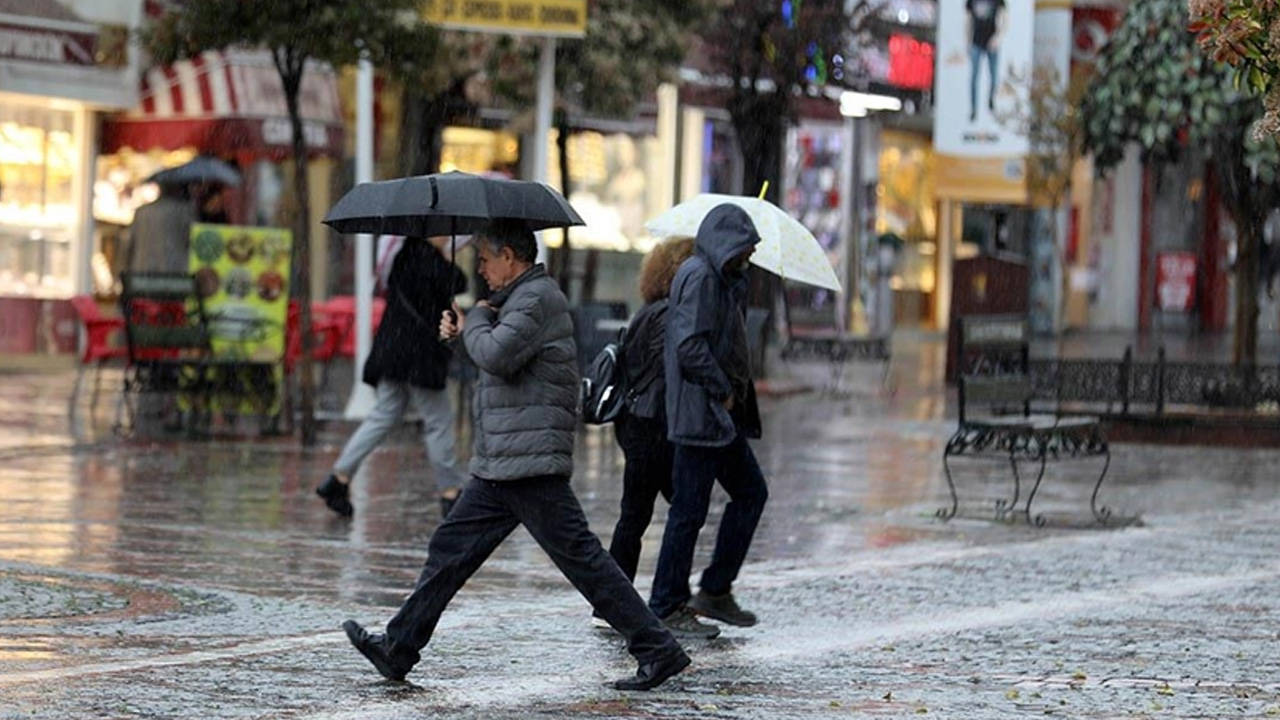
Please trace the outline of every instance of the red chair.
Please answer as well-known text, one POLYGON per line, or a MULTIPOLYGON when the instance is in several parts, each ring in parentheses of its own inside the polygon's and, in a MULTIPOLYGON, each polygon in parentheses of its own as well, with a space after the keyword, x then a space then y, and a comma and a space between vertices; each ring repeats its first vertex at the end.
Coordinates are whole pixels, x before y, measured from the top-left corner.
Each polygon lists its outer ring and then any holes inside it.
POLYGON ((105 316, 93 298, 88 295, 80 295, 73 297, 70 301, 84 327, 86 338, 73 391, 73 398, 77 395, 84 371, 85 366, 91 363, 96 363, 94 396, 96 402, 102 365, 111 360, 128 358, 128 349, 126 345, 112 343, 112 336, 124 328, 124 319, 117 316, 105 316))
MULTIPOLYGON (((313 312, 323 313, 340 322, 345 328, 341 335, 337 353, 344 357, 354 358, 355 352, 355 296, 343 295, 333 297, 326 301, 313 304, 313 312)), ((386 306, 386 302, 383 298, 373 297, 371 307, 371 332, 376 333, 386 306)))
MULTIPOLYGON (((312 334, 313 340, 312 359, 326 364, 338 354, 342 337, 349 332, 349 326, 346 318, 342 316, 333 316, 324 309, 321 303, 312 303, 312 334)), ((302 351, 299 328, 300 320, 300 306, 296 300, 291 300, 288 307, 284 364, 286 374, 291 374, 302 351)))

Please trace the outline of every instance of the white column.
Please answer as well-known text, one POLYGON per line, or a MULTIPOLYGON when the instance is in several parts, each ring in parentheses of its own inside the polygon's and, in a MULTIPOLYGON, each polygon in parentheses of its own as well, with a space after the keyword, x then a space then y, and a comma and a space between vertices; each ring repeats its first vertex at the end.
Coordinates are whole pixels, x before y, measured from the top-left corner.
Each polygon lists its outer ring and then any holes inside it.
POLYGON ((73 112, 73 134, 76 144, 75 170, 72 182, 72 193, 76 200, 77 222, 71 250, 74 291, 78 294, 87 294, 93 291, 92 261, 94 250, 95 221, 93 214, 93 187, 96 176, 97 141, 93 110, 82 105, 73 112))
POLYGON ((673 205, 676 197, 677 175, 678 162, 677 158, 678 122, 678 87, 671 83, 663 83, 657 89, 657 115, 656 128, 662 169, 658 177, 651 179, 658 185, 657 198, 657 207, 665 209, 673 205))
POLYGON ((841 149, 839 181, 840 213, 840 229, 844 251, 841 255, 837 269, 837 276, 843 284, 844 291, 839 298, 836 311, 837 326, 843 331, 849 331, 851 327, 852 299, 856 296, 857 286, 852 280, 853 274, 850 269, 857 267, 857 246, 861 235, 859 228, 861 221, 861 198, 857 188, 861 188, 861 147, 859 141, 859 119, 845 116, 841 149))
MULTIPOLYGON (((374 396, 371 388, 361 381, 364 364, 371 350, 373 273, 372 250, 373 237, 367 234, 356 235, 355 259, 355 322, 356 340, 353 385, 344 414, 347 419, 362 419, 373 406, 374 396)), ((357 89, 355 180, 358 183, 373 181, 373 65, 366 59, 362 59, 358 64, 357 89)))
MULTIPOLYGON (((552 36, 543 39, 538 66, 537 89, 532 147, 533 166, 531 179, 540 182, 548 182, 548 143, 555 89, 554 79, 556 39, 552 36)), ((538 262, 546 262, 546 246, 538 232, 538 262)))
POLYGON ((937 329, 945 330, 949 329, 949 316, 953 277, 952 276, 952 266, 954 257, 957 203, 949 199, 940 199, 939 204, 939 213, 937 247, 937 263, 934 304, 937 329))

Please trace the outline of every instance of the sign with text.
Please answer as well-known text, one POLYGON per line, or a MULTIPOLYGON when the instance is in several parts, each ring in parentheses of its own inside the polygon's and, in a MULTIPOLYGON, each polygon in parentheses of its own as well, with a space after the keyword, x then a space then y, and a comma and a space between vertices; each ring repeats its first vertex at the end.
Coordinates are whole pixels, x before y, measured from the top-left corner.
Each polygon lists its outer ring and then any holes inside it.
POLYGON ((422 16, 429 22, 444 28, 509 34, 560 37, 582 37, 586 31, 587 0, 426 0, 422 16))
POLYGON ((97 28, 92 25, 61 23, 51 27, 39 25, 27 25, 4 21, 0 23, 0 58, 45 63, 91 66, 95 64, 95 51, 98 39, 97 28))
POLYGON ((1182 251, 1157 253, 1156 299, 1158 308, 1165 312, 1190 312, 1195 308, 1196 296, 1196 274, 1197 260, 1194 253, 1182 251))

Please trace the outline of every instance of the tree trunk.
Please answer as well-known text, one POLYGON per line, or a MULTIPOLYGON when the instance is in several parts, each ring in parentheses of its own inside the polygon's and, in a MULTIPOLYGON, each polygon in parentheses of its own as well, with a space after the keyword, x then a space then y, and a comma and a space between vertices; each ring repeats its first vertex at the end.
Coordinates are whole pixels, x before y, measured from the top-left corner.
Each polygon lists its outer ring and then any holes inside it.
MULTIPOLYGON (((570 130, 566 113, 562 111, 557 114, 557 146, 559 167, 563 196, 568 199, 571 193, 571 183, 568 146, 570 130)), ((562 228, 562 244, 553 254, 553 274, 557 279, 562 291, 568 296, 570 279, 569 275, 571 247, 569 237, 569 228, 562 228)))
POLYGON ((304 446, 315 445, 317 434, 315 415, 315 390, 312 361, 313 344, 311 308, 309 227, 310 215, 306 143, 299 109, 298 94, 302 72, 301 66, 294 77, 281 75, 292 132, 292 148, 294 172, 294 191, 296 199, 297 214, 294 219, 292 260, 293 268, 292 298, 298 301, 300 310, 299 323, 301 354, 297 365, 300 391, 300 416, 301 441, 304 446))
POLYGON ((1259 270, 1261 227, 1255 218, 1250 217, 1237 220, 1237 253, 1235 296, 1235 324, 1233 342, 1233 359, 1236 365, 1256 365, 1258 334, 1259 302, 1259 270))
MULTIPOLYGON (((744 166, 742 195, 757 197, 767 180, 768 184, 764 197, 774 203, 779 203, 781 186, 781 156, 786 116, 786 97, 771 94, 763 96, 743 93, 730 100, 730 112, 744 166)), ((771 310, 778 293, 785 292, 785 284, 775 275, 753 268, 749 272, 748 305, 771 310)))
POLYGON ((742 194, 753 197, 758 196, 765 182, 770 183, 764 197, 774 203, 779 201, 781 186, 781 154, 785 129, 786 113, 785 98, 780 99, 770 96, 745 96, 732 99, 730 103, 731 118, 737 136, 744 169, 742 194))

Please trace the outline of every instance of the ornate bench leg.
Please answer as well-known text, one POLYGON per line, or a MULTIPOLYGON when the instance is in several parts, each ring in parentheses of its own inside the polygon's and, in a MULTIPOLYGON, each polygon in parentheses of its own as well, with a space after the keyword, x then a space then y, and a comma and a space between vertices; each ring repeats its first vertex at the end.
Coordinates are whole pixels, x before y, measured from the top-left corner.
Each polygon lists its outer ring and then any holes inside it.
POLYGON ((951 455, 949 442, 948 447, 944 452, 944 473, 947 481, 951 499, 951 504, 950 508, 939 508, 936 512, 936 516, 942 520, 947 521, 951 519, 957 514, 958 508, 958 497, 949 462, 951 455))
POLYGON ((1112 516, 1112 512, 1109 507, 1103 506, 1099 507, 1097 504, 1097 498, 1099 490, 1105 478, 1108 471, 1111 458, 1108 446, 1104 451, 1104 455, 1105 459, 1103 468, 1096 483, 1091 496, 1090 505, 1091 512, 1098 523, 1104 525, 1108 524, 1112 516))
POLYGON ((1044 516, 1038 515, 1033 519, 1031 512, 1031 507, 1045 472, 1047 457, 1047 452, 1042 445, 1038 451, 1040 465, 1036 479, 1030 492, 1026 504, 1024 513, 1027 523, 1038 526, 1043 526, 1045 523, 1044 516))
POLYGON ((1006 516, 1015 511, 1020 495, 1020 477, 1019 473, 1015 453, 1011 448, 1009 458, 1012 471, 1014 483, 1014 490, 1012 499, 1006 500, 1002 498, 996 500, 996 509, 997 519, 1005 519, 1006 516))

